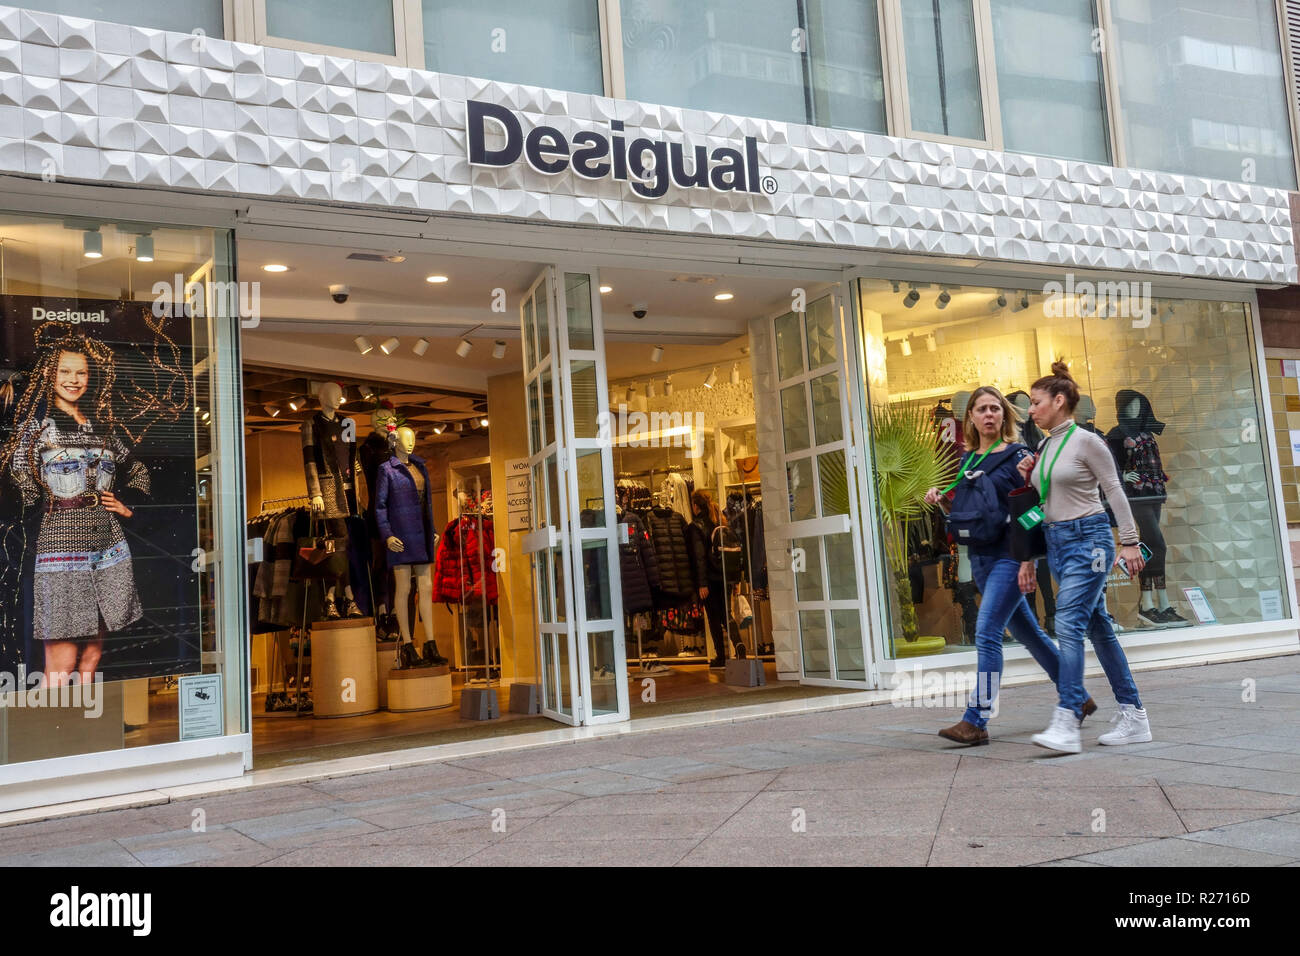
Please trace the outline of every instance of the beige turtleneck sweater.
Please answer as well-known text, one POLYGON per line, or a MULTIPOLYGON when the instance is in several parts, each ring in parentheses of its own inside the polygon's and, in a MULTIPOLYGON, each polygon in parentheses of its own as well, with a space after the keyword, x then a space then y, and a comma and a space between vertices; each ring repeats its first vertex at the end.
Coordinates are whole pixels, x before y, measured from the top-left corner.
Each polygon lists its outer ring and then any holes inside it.
MULTIPOLYGON (((1097 487, 1102 489, 1118 523, 1121 545, 1136 545, 1139 539, 1139 534, 1108 447, 1102 437, 1081 428, 1077 427, 1052 467, 1048 498, 1044 506, 1046 523, 1072 520, 1104 513, 1097 487)), ((1040 447, 1037 461, 1030 478, 1034 486, 1042 494, 1042 480, 1073 421, 1068 419, 1053 428, 1040 447)))

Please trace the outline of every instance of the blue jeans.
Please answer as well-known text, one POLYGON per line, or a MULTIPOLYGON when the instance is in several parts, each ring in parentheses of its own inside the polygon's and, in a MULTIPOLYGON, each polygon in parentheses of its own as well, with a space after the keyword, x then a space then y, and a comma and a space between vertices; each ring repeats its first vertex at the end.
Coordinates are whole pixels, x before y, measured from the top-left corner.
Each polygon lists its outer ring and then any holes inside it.
POLYGON ((1105 610, 1103 595, 1105 580, 1115 558, 1115 544, 1106 514, 1098 514, 1070 521, 1054 522, 1045 526, 1049 566, 1058 584, 1055 629, 1060 649, 1059 706, 1070 710, 1082 719, 1082 706, 1086 698, 1083 686, 1084 653, 1083 640, 1086 633, 1091 642, 1117 702, 1141 707, 1140 698, 1125 655, 1113 628, 1113 620, 1105 610))
POLYGON ((981 729, 987 725, 998 691, 1003 669, 1003 632, 1009 629, 1013 637, 1020 642, 1054 682, 1058 682, 1059 660, 1057 648, 1039 625, 1018 585, 1019 562, 1007 556, 985 556, 972 553, 970 557, 973 578, 982 595, 976 627, 977 682, 963 719, 981 729))

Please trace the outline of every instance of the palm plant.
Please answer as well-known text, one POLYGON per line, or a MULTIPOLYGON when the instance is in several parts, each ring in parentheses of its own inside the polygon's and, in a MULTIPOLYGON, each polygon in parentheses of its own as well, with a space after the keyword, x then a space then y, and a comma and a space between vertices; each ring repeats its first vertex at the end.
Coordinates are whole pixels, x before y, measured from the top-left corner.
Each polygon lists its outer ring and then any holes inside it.
POLYGON ((910 527, 933 509, 923 501, 928 488, 946 486, 954 475, 957 463, 949 446, 942 442, 928 410, 916 405, 899 404, 877 406, 873 411, 872 423, 877 499, 882 526, 886 559, 893 577, 900 609, 900 625, 904 640, 913 641, 918 637, 917 613, 911 599, 907 546, 910 527))

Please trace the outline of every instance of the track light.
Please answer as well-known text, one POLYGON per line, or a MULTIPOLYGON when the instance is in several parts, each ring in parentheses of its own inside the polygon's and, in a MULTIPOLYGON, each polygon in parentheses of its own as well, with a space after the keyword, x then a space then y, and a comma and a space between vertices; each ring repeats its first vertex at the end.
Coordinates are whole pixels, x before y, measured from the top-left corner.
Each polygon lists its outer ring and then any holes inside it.
POLYGON ((361 398, 366 401, 374 401, 377 397, 377 393, 373 385, 362 385, 359 389, 361 398))
POLYGON ((308 400, 306 396, 293 396, 288 402, 289 408, 293 411, 298 411, 306 405, 308 400))
POLYGON ((492 355, 493 359, 499 360, 504 358, 506 353, 506 342, 503 340, 496 340, 493 346, 492 355))
POLYGON ((918 291, 913 286, 904 298, 903 303, 906 308, 913 308, 919 300, 920 296, 918 291))
POLYGON ((155 255, 155 244, 152 235, 141 235, 137 238, 136 247, 136 261, 146 263, 153 262, 155 255))
POLYGON ((372 344, 364 335, 360 335, 354 338, 354 343, 360 353, 364 355, 368 354, 374 349, 372 344))
POLYGON ((268 403, 263 407, 269 417, 276 418, 281 413, 281 409, 276 405, 272 403, 268 403))
POLYGON ((478 424, 483 428, 487 428, 489 425, 489 421, 488 417, 483 417, 479 419, 478 424))
POLYGON ((900 341, 900 345, 901 351, 904 356, 910 356, 912 353, 912 349, 909 338, 905 336, 900 341))
POLYGON ((463 433, 465 429, 465 426, 463 422, 457 422, 454 426, 454 431, 457 433, 463 433))
POLYGON ((1006 308, 1007 304, 1006 294, 1000 293, 989 302, 989 313, 995 313, 1002 309, 1006 308))
POLYGON ((413 345, 413 350, 416 355, 421 357, 426 354, 430 344, 426 338, 421 338, 413 345))
POLYGON ((103 254, 103 238, 97 227, 93 229, 88 229, 83 232, 83 255, 85 258, 96 259, 102 258, 103 254))
POLYGON ((942 289, 935 301, 935 307, 940 310, 945 309, 951 300, 951 296, 947 289, 942 289))
POLYGON ((647 382, 645 393, 648 399, 656 397, 656 388, 654 380, 652 379, 647 382))
POLYGON ((740 372, 738 363, 733 363, 730 375, 730 383, 734 385, 740 383, 740 372))
POLYGON ((937 342, 935 333, 931 332, 927 334, 925 339, 927 351, 932 352, 937 351, 937 342))
POLYGON ((455 351, 458 356, 464 358, 468 356, 473 348, 472 343, 467 339, 462 338, 458 344, 455 351))
POLYGON ((900 290, 900 280, 889 280, 893 291, 896 295, 900 290))
POLYGON ((651 356, 650 357, 652 362, 657 363, 662 360, 664 353, 664 349, 660 346, 657 345, 652 348, 651 356))
POLYGON ((718 376, 717 375, 717 369, 715 365, 706 378, 703 384, 705 388, 711 389, 716 385, 718 376))
POLYGON ((391 337, 379 345, 381 350, 386 355, 391 355, 400 345, 400 341, 395 337, 391 337))
POLYGON ((1028 292, 1021 292, 1018 299, 1012 304, 1012 313, 1023 311, 1029 307, 1028 292))
POLYGON ((433 435, 441 435, 445 430, 446 426, 441 423, 433 425, 433 435))
POLYGON ((669 376, 665 379, 664 388, 664 392, 665 396, 671 396, 673 393, 673 386, 671 376, 669 376))

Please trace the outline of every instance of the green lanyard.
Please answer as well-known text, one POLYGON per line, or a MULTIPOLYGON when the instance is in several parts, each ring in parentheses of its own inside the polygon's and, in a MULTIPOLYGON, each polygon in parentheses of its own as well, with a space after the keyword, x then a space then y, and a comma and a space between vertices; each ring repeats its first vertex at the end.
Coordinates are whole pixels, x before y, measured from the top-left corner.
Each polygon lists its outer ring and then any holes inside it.
MULTIPOLYGON (((944 496, 959 484, 968 469, 963 468, 959 468, 958 477, 940 493, 944 496)), ((984 458, 1004 442, 998 441, 985 452, 971 465, 969 470, 975 470, 984 458)))
POLYGON ((1040 502, 1045 505, 1050 489, 1051 477, 1056 463, 1063 449, 1076 429, 1077 424, 1071 424, 1070 428, 1066 432, 1043 476, 1042 489, 1040 496, 1040 502))

